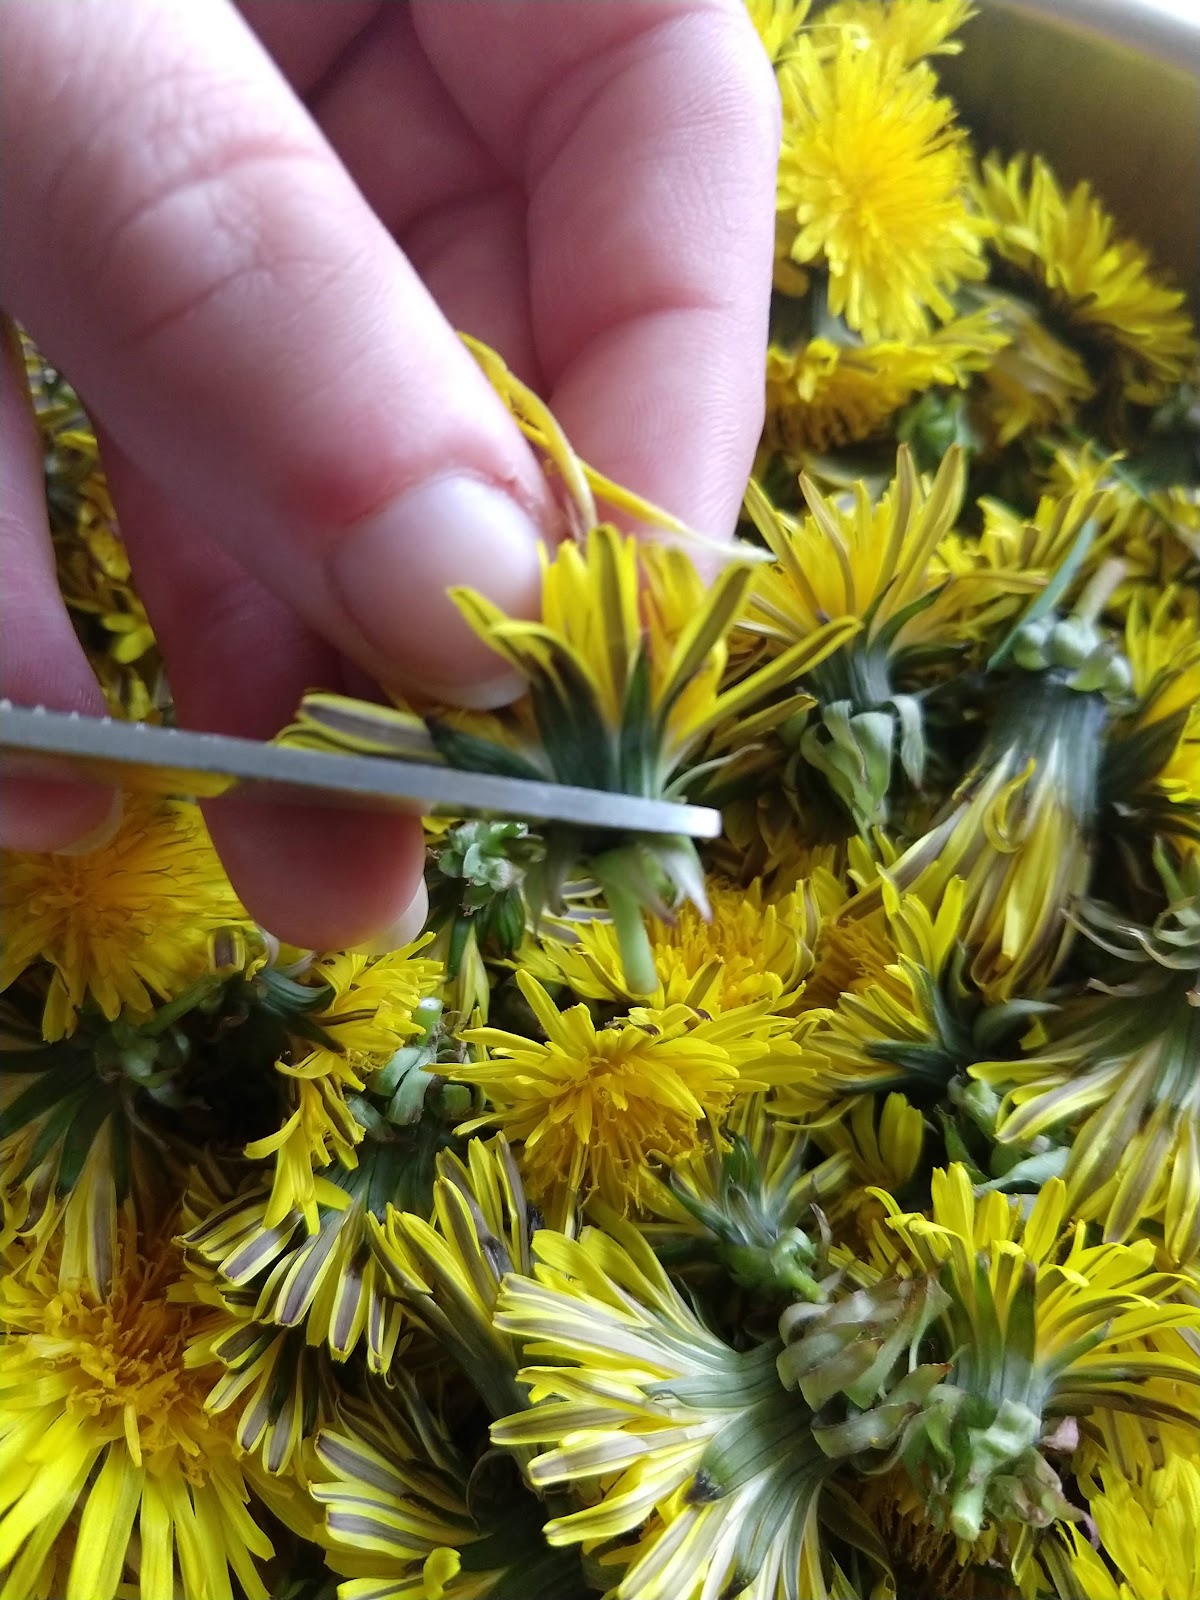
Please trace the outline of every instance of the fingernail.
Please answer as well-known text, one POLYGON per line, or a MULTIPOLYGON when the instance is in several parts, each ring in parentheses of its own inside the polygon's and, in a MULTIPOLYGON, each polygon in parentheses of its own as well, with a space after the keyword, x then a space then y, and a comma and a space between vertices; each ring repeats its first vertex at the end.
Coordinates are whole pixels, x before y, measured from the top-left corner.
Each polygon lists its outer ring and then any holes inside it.
POLYGON ((500 705, 520 692, 522 681, 475 635, 445 592, 453 584, 475 588, 508 614, 531 617, 539 611, 541 534, 535 520, 511 495, 481 479, 455 473, 422 483, 357 527, 336 551, 330 568, 332 583, 367 644, 397 669, 391 676, 439 697, 474 706, 500 705))
POLYGON ((119 830, 123 820, 123 797, 121 791, 113 791, 108 809, 99 823, 85 834, 68 845, 60 847, 51 853, 61 856, 83 856, 99 851, 111 842, 119 830))
POLYGON ((372 938, 354 947, 351 953, 369 956, 381 956, 401 948, 418 937, 424 927, 429 911, 428 892, 423 878, 419 883, 412 900, 404 912, 391 926, 372 938))

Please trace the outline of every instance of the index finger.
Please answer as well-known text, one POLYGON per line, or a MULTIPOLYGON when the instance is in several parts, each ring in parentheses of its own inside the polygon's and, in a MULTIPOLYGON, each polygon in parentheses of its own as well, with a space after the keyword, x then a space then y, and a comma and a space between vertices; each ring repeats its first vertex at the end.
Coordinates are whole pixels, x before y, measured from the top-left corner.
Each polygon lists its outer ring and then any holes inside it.
POLYGON ((760 432, 772 262, 775 175, 780 123, 774 76, 741 0, 623 0, 556 8, 550 28, 545 5, 474 0, 418 0, 413 17, 428 52, 465 114, 529 194, 528 235, 534 332, 552 408, 580 453, 605 472, 710 534, 732 531, 760 432))

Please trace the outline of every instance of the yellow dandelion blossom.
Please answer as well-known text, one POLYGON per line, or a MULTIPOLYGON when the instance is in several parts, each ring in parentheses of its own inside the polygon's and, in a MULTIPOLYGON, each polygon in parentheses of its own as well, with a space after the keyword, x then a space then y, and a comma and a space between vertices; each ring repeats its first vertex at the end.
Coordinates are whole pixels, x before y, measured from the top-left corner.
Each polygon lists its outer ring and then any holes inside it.
POLYGON ((1097 532, 1089 563, 1116 556, 1128 572, 1128 581, 1114 590, 1106 612, 1118 620, 1131 594, 1144 585, 1158 588, 1178 584, 1194 584, 1200 573, 1200 487, 1183 484, 1154 489, 1144 488, 1121 455, 1107 453, 1091 441, 1078 446, 1059 445, 1045 473, 1048 492, 1063 495, 1081 490, 1093 496, 1097 532))
POLYGON ((174 998, 211 968, 210 936, 221 928, 249 925, 211 845, 197 806, 190 803, 128 794, 121 827, 108 845, 84 855, 5 853, 0 902, 5 922, 4 948, 0 958, 0 989, 7 988, 36 962, 45 962, 51 970, 43 1026, 46 1039, 55 1041, 74 1030, 80 1007, 90 999, 110 1022, 123 1010, 145 1016, 161 1001, 174 998))
MULTIPOLYGON (((510 1337, 497 1327, 494 1312, 502 1283, 532 1273, 531 1237, 541 1225, 541 1215, 528 1203, 518 1164, 503 1134, 489 1141, 470 1140, 464 1162, 447 1150, 438 1154, 430 1218, 389 1205, 383 1222, 373 1214, 366 1217, 371 1246, 408 1318, 427 1333, 438 1348, 452 1354, 493 1416, 501 1416, 525 1403, 517 1380, 518 1354, 510 1337)), ((571 1215, 563 1223, 573 1228, 571 1215)))
POLYGON ((53 1261, 17 1263, 4 1282, 0 1305, 5 1340, 0 1358, 0 1380, 4 1401, 0 1431, 4 1510, 0 1514, 0 1565, 8 1573, 0 1592, 6 1600, 25 1600, 60 1539, 71 1544, 65 1600, 114 1600, 118 1593, 153 1600, 178 1592, 228 1596, 234 1583, 255 1600, 268 1600, 259 1564, 274 1552, 248 1500, 255 1475, 238 1456, 231 1430, 204 1409, 205 1384, 186 1369, 184 1352, 204 1313, 176 1303, 170 1294, 181 1264, 172 1246, 123 1232, 119 1273, 105 1296, 86 1286, 61 1286, 53 1261))
POLYGON ((767 353, 767 417, 765 439, 768 445, 800 458, 808 452, 823 452, 866 439, 880 432, 910 399, 934 385, 962 387, 974 372, 991 369, 1009 339, 990 309, 963 316, 925 336, 860 343, 817 337, 792 344, 773 338, 767 353))
POLYGON ((1095 395, 1095 384, 1080 355, 1045 327, 1031 306, 1018 297, 989 288, 973 291, 986 307, 994 328, 1004 335, 991 359, 981 364, 982 380, 978 390, 978 412, 995 447, 1002 449, 1021 436, 1068 427, 1073 423, 1081 407, 1095 395))
POLYGON ((776 64, 787 57, 804 27, 811 5, 811 0, 746 0, 747 10, 758 36, 772 63, 776 64))
POLYGON ((1044 1559, 1060 1593, 1069 1593, 1068 1583, 1093 1600, 1200 1600, 1200 1463, 1173 1454, 1141 1483, 1132 1483, 1117 1471, 1102 1472, 1099 1482, 1088 1482, 1088 1511, 1099 1537, 1099 1550, 1077 1525, 1061 1529, 1062 1545, 1047 1551, 1044 1559))
POLYGON ((800 264, 822 261, 829 271, 829 308, 868 340, 922 338, 935 318, 945 322, 954 314, 950 296, 963 279, 983 277, 982 224, 969 203, 969 155, 949 101, 939 97, 933 72, 924 64, 905 69, 896 58, 846 37, 828 62, 803 41, 779 70, 785 131, 778 176, 777 212, 792 258, 800 264))
POLYGON ((821 28, 842 30, 865 46, 897 57, 906 66, 933 54, 958 54, 962 48, 961 41, 952 37, 976 12, 969 0, 838 0, 821 12, 819 20, 821 28))
POLYGON ((999 499, 984 497, 978 502, 984 518, 982 532, 969 536, 952 530, 940 542, 932 564, 933 579, 946 584, 942 605, 953 621, 949 624, 956 638, 973 642, 975 659, 985 660, 1004 633, 1005 625, 1012 622, 1063 567, 1074 548, 1085 541, 1088 523, 1097 516, 1100 502, 1094 483, 1083 481, 1064 494, 1042 494, 1032 517, 1025 517, 999 499))
MULTIPOLYGON (((643 1001, 658 1010, 678 1003, 713 1014, 765 999, 776 1013, 790 1010, 799 1002, 806 976, 811 969, 819 919, 815 905, 798 891, 768 899, 760 879, 743 888, 710 878, 706 889, 712 917, 707 921, 688 903, 670 924, 651 918, 647 925, 659 987, 643 1001)), ((528 943, 518 956, 521 969, 544 982, 565 983, 578 998, 632 1004, 635 998, 625 982, 616 933, 609 923, 594 920, 577 923, 571 943, 550 939, 528 943)))
MULTIPOLYGON (((325 696, 302 706, 301 725, 288 732, 305 744, 358 749, 373 730, 382 749, 402 757, 433 748, 450 765, 648 798, 676 798, 715 760, 728 759, 738 733, 745 739, 791 714, 807 698, 777 696, 780 687, 834 650, 859 628, 856 619, 840 618, 811 632, 796 648, 727 684, 728 640, 761 550, 700 539, 672 516, 611 483, 581 461, 544 405, 490 350, 473 344, 474 353, 515 418, 551 468, 575 536, 543 556, 540 621, 508 617, 484 596, 465 588, 450 591, 469 625, 529 686, 525 697, 496 720, 504 734, 464 730, 432 714, 425 723, 387 708, 325 696), (598 519, 597 498, 670 540, 720 556, 721 571, 709 586, 682 549, 626 537, 598 519)), ((578 829, 543 828, 547 849, 533 905, 561 915, 566 881, 575 873, 596 880, 617 928, 628 978, 641 994, 657 985, 641 909, 669 911, 688 898, 703 910, 703 872, 691 837, 628 832, 611 837, 593 854, 578 829)))
MULTIPOLYGON (((956 969, 960 946, 964 883, 951 877, 934 916, 915 892, 902 896, 886 877, 880 883, 883 915, 869 918, 859 932, 872 956, 817 1021, 807 1040, 804 1075, 779 1094, 779 1110, 785 1114, 810 1116, 850 1096, 901 1087, 928 1097, 942 1092, 950 1078, 969 1063, 970 1037, 954 1003, 961 981, 956 969)), ((834 920, 852 929, 856 921, 852 903, 845 917, 834 920)))
POLYGON ((356 1580, 340 1586, 341 1595, 386 1600, 485 1600, 488 1595, 540 1596, 552 1600, 588 1592, 577 1551, 548 1548, 541 1534, 545 1508, 512 1473, 494 1472, 485 1494, 471 1457, 460 1449, 405 1372, 397 1372, 387 1390, 340 1402, 335 1420, 317 1433, 313 1441, 311 1494, 324 1511, 328 1564, 341 1576, 356 1580))
POLYGON ((1086 903, 1077 915, 1082 929, 1106 952, 1123 960, 1108 993, 1085 995, 1044 1020, 1039 1042, 1017 1061, 977 1061, 970 1073, 1003 1094, 996 1131, 1002 1143, 1025 1142, 1052 1131, 1071 1135, 1070 1153, 1063 1174, 1072 1215, 1103 1224, 1105 1239, 1123 1241, 1155 1231, 1167 1262, 1193 1271, 1200 1262, 1200 1043, 1200 859, 1191 859, 1178 873, 1161 851, 1158 857, 1168 903, 1148 929, 1109 907, 1086 903))
POLYGON ((761 1001, 707 1018, 680 1004, 657 1011, 644 1008, 599 1029, 583 1004, 559 1013, 538 981, 519 971, 516 980, 546 1038, 545 1044, 493 1028, 469 1029, 465 1041, 488 1050, 486 1061, 456 1069, 455 1077, 483 1088, 493 1109, 459 1131, 497 1124, 511 1141, 523 1140, 522 1169, 533 1199, 544 1202, 594 1196, 619 1213, 636 1206, 652 1159, 671 1161, 701 1148, 711 1121, 719 1125, 734 1096, 769 1087, 795 1073, 799 1047, 787 1036, 795 1029, 761 1001))
POLYGON ((378 958, 352 953, 325 956, 310 967, 305 981, 330 992, 322 1007, 305 1018, 318 1030, 316 1048, 296 1051, 297 1060, 276 1062, 276 1072, 288 1083, 290 1110, 278 1131, 248 1144, 245 1153, 252 1159, 275 1158, 274 1183, 264 1225, 276 1228, 295 1207, 304 1215, 309 1232, 317 1231, 319 1204, 344 1205, 344 1198, 318 1177, 317 1172, 335 1161, 354 1169, 364 1130, 347 1096, 362 1092, 369 1074, 382 1066, 405 1042, 422 1033, 422 1023, 414 1018, 421 1001, 436 990, 442 979, 441 964, 418 955, 427 939, 378 958))
POLYGON ((1113 220, 1085 182, 1065 194, 1045 161, 1017 156, 1006 164, 993 156, 983 164, 979 201, 993 228, 992 246, 1001 259, 1022 271, 1049 294, 1052 305, 1086 343, 1111 355, 1127 398, 1140 404, 1154 404, 1191 372, 1200 354, 1183 292, 1170 287, 1155 274, 1145 251, 1118 233, 1113 220))
POLYGON ((535 1239, 536 1278, 506 1278, 497 1306, 496 1326, 518 1339, 539 1364, 522 1371, 529 1407, 493 1425, 493 1441, 531 1454, 528 1477, 536 1489, 577 1486, 583 1505, 565 1505, 544 1527, 552 1548, 614 1540, 613 1558, 627 1569, 612 1593, 632 1600, 708 1594, 827 1597, 831 1591, 817 1521, 817 1500, 835 1465, 812 1434, 813 1412, 799 1395, 786 1392, 774 1368, 778 1342, 735 1350, 711 1332, 676 1289, 640 1234, 617 1224, 615 1238, 589 1227, 577 1241, 544 1229, 535 1239))

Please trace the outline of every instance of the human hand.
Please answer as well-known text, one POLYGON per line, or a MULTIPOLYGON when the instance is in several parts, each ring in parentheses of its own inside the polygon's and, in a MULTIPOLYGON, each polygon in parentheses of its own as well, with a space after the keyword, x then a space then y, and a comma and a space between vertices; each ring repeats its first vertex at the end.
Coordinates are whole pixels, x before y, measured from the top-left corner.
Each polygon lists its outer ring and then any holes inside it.
MULTIPOLYGON (((453 611, 445 587, 467 581, 516 615, 537 610, 539 537, 554 538, 553 514, 533 455, 452 330, 477 334, 545 396, 584 459, 710 534, 731 531, 760 428, 778 114, 773 77, 739 0, 412 0, 251 0, 180 5, 163 0, 3 0, 3 222, 0 301, 74 383, 94 420, 137 585, 156 631, 182 725, 264 739, 288 721, 306 688, 354 688, 354 673, 468 704, 499 704, 518 690, 453 611)), ((278 936, 307 947, 342 948, 401 925, 421 881, 421 831, 410 818, 248 805, 231 799, 206 807, 212 837, 247 908, 278 936)), ((101 715, 103 701, 57 591, 33 430, 11 351, 2 376, 2 692, 17 701, 101 715)), ((104 789, 20 781, 7 783, 3 842, 18 849, 60 849, 103 824, 114 797, 104 789)))

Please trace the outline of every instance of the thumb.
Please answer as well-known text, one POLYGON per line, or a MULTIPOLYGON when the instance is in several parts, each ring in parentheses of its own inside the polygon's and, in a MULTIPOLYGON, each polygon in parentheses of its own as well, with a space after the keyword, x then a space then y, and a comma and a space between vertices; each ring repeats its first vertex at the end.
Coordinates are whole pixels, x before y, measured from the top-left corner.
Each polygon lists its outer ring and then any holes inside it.
POLYGON ((468 580, 508 611, 528 614, 537 606, 539 533, 550 517, 545 484, 519 431, 302 107, 232 7, 215 0, 184 7, 143 0, 77 0, 70 8, 16 0, 3 8, 0 35, 8 77, 3 102, 5 245, 0 294, 71 379, 125 454, 238 563, 377 679, 479 704, 515 693, 516 685, 496 678, 497 660, 467 629, 443 591, 468 580))

